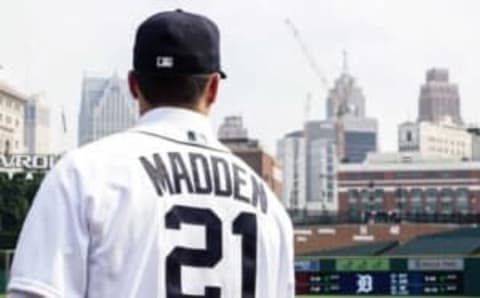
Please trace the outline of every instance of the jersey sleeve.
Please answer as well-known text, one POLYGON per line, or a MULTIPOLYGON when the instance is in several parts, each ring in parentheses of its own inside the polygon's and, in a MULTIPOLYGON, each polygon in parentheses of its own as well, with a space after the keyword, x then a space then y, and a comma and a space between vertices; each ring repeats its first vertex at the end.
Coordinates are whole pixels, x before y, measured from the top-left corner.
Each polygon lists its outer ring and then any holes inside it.
POLYGON ((279 276, 277 298, 295 298, 294 254, 293 231, 293 227, 290 219, 288 215, 284 211, 280 219, 281 234, 280 253, 280 260, 281 260, 279 276))
POLYGON ((78 176, 72 163, 62 160, 45 178, 33 202, 23 226, 17 245, 9 281, 8 292, 28 293, 42 297, 84 297, 87 281, 88 228, 84 219, 79 188, 78 176))

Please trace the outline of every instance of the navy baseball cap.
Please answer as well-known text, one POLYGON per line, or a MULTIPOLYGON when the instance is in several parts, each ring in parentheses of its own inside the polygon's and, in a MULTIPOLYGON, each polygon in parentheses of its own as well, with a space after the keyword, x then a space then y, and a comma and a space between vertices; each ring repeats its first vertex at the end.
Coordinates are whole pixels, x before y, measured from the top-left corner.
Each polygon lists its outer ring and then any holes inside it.
POLYGON ((220 61, 220 33, 215 23, 206 17, 199 15, 185 12, 182 10, 178 10, 158 13, 150 17, 141 24, 137 31, 134 48, 133 67, 136 72, 157 75, 189 75, 219 73, 222 78, 226 78, 225 73, 221 70, 220 61))

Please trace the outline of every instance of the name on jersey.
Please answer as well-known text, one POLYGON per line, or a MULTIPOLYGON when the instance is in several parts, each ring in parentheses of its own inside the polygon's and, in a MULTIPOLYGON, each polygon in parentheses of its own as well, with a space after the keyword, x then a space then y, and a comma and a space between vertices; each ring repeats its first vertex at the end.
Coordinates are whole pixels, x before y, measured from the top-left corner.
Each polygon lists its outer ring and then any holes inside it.
POLYGON ((142 156, 140 162, 150 178, 159 196, 182 194, 187 193, 207 195, 214 195, 218 197, 228 197, 258 207, 265 213, 267 212, 267 197, 263 182, 243 167, 234 162, 230 162, 219 156, 196 153, 181 154, 178 152, 169 152, 164 154, 156 153, 149 158, 142 156))

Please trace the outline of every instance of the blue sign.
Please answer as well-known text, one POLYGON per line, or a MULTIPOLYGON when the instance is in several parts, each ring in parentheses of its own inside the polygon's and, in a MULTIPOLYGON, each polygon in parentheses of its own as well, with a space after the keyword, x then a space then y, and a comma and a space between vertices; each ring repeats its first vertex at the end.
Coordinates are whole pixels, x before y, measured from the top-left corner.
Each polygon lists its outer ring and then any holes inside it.
POLYGON ((296 261, 295 264, 295 271, 310 272, 314 272, 319 271, 321 270, 320 261, 310 260, 307 260, 303 261, 296 261))

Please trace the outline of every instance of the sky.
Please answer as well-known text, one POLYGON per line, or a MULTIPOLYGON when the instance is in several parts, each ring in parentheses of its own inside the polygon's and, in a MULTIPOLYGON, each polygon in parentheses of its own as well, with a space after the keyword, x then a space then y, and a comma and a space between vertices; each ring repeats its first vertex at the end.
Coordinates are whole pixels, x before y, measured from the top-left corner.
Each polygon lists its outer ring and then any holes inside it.
POLYGON ((51 109, 52 133, 52 151, 64 150, 75 147, 82 78, 87 75, 110 76, 115 73, 124 78, 131 67, 133 42, 137 26, 146 18, 154 13, 179 7, 189 11, 207 15, 219 25, 222 38, 222 65, 229 78, 222 82, 218 101, 212 112, 212 121, 216 128, 227 115, 242 115, 250 137, 259 139, 268 152, 275 153, 276 141, 287 133, 301 128, 305 119, 305 99, 310 92, 313 96, 309 119, 323 119, 325 115, 326 88, 312 70, 290 30, 285 24, 287 17, 295 24, 331 88, 342 70, 342 51, 348 51, 349 70, 362 88, 367 101, 367 115, 379 119, 379 144, 382 151, 397 150, 397 125, 404 121, 416 119, 420 84, 424 83, 426 70, 432 67, 447 67, 450 71, 450 80, 459 85, 464 120, 469 123, 480 123, 480 90, 479 86, 480 55, 480 1, 474 0, 181 0, 16 0, 0 2, 0 79, 8 82, 28 94, 41 93, 44 101, 51 109), (65 135, 62 130, 61 110, 65 110, 68 130, 65 135))

